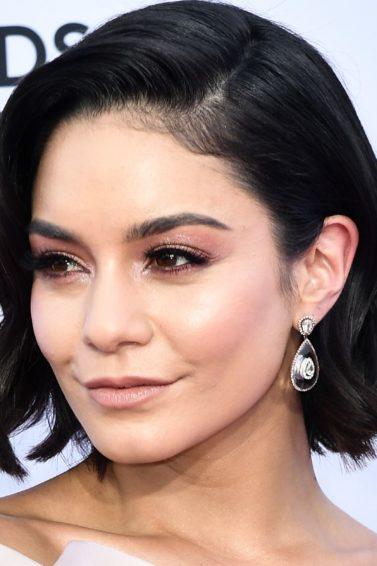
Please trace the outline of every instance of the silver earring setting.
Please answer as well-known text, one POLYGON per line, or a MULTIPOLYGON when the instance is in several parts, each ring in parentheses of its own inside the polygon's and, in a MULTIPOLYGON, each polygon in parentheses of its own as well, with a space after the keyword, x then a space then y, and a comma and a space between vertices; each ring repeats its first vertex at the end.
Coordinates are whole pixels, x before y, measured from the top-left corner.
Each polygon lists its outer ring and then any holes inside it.
POLYGON ((313 388, 318 379, 319 373, 319 364, 316 352, 311 342, 307 337, 313 331, 315 324, 315 320, 313 315, 306 315, 298 321, 298 329, 304 338, 293 359, 291 367, 291 380, 294 387, 297 391, 305 392, 313 388))

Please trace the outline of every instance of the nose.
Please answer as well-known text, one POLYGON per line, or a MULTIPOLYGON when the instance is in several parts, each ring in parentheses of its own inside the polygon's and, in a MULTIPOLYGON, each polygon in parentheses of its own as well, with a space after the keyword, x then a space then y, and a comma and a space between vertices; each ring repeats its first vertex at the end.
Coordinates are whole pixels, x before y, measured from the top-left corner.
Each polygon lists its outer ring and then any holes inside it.
POLYGON ((97 349, 108 353, 116 351, 122 344, 130 343, 145 344, 151 339, 151 330, 146 312, 143 308, 142 291, 138 282, 131 276, 114 269, 108 269, 107 271, 95 276, 88 292, 83 329, 83 339, 86 344, 97 349))

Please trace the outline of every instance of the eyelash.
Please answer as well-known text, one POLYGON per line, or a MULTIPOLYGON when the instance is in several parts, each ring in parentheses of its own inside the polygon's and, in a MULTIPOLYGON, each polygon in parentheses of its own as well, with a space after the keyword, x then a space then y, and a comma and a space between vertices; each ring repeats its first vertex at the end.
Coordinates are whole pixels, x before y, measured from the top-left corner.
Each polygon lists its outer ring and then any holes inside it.
MULTIPOLYGON (((178 257, 184 257, 190 261, 182 266, 174 268, 157 268, 157 271, 163 272, 173 275, 178 275, 182 272, 188 270, 190 271, 200 265, 206 265, 209 261, 209 257, 201 252, 194 252, 185 247, 175 246, 161 246, 156 248, 152 246, 144 252, 144 260, 148 259, 153 260, 161 257, 166 254, 175 255, 178 257)), ((20 262, 21 267, 28 271, 40 271, 46 279, 58 279, 68 277, 73 273, 77 273, 77 271, 66 272, 60 275, 48 273, 49 268, 56 260, 62 260, 73 263, 78 263, 74 257, 69 254, 65 254, 48 249, 38 254, 34 254, 28 249, 20 262)))

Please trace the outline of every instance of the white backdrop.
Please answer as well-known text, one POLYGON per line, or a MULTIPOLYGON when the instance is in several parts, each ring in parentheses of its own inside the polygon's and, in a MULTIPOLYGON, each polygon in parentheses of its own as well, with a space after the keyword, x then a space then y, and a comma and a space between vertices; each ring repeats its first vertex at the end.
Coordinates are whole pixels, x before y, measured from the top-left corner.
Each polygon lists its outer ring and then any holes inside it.
MULTIPOLYGON (((377 143, 377 115, 375 108, 377 97, 377 77, 376 72, 377 46, 375 24, 377 17, 377 2, 370 0, 358 1, 352 0, 239 0, 233 3, 283 24, 298 32, 318 48, 330 63, 350 95, 363 125, 376 153, 377 143)), ((59 35, 65 45, 71 45, 79 39, 80 35, 118 14, 153 3, 153 1, 127 0, 111 0, 94 4, 92 0, 67 0, 60 2, 48 3, 43 0, 17 0, 3 5, 0 14, 0 109, 4 105, 14 86, 13 77, 18 77, 30 71, 38 60, 38 64, 59 56, 59 35)), ((362 470, 346 471, 339 457, 329 453, 324 457, 313 456, 313 463, 318 481, 326 495, 337 505, 366 526, 377 532, 377 460, 370 461, 362 470)), ((48 426, 44 423, 14 437, 12 441, 18 455, 31 474, 22 485, 4 474, 0 474, 0 496, 10 494, 34 485, 65 471, 80 461, 82 457, 70 444, 59 457, 43 464, 31 463, 24 459, 24 455, 47 431, 48 426)))

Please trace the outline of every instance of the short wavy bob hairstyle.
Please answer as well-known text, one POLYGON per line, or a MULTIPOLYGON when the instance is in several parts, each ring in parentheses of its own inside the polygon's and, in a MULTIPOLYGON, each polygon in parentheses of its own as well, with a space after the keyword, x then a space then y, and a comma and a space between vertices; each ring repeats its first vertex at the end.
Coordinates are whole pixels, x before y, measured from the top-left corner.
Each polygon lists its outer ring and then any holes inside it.
POLYGON ((192 152, 216 156, 227 161, 240 188, 264 204, 269 213, 283 269, 282 288, 285 293, 292 293, 292 264, 314 243, 327 216, 337 214, 348 215, 359 229, 359 244, 347 280, 336 303, 318 324, 311 338, 320 362, 321 376, 315 388, 300 394, 310 450, 324 455, 324 448, 339 453, 347 466, 352 462, 361 467, 365 458, 376 458, 377 407, 377 160, 348 95, 326 59, 303 38, 281 25, 230 4, 200 0, 182 0, 156 4, 116 16, 88 34, 56 58, 23 76, 10 96, 1 115, 0 162, 0 301, 3 311, 0 334, 0 470, 22 480, 28 475, 12 448, 9 438, 46 417, 50 434, 27 454, 29 460, 45 461, 60 453, 70 440, 76 444, 102 480, 109 460, 94 447, 63 395, 52 370, 36 343, 29 310, 33 274, 24 268, 22 259, 29 246, 27 227, 31 218, 31 197, 34 177, 47 140, 58 124, 83 117, 90 119, 107 111, 132 112, 148 128, 167 132, 192 152))

